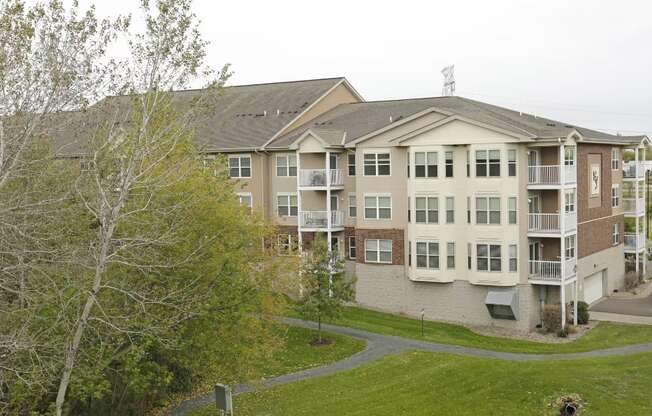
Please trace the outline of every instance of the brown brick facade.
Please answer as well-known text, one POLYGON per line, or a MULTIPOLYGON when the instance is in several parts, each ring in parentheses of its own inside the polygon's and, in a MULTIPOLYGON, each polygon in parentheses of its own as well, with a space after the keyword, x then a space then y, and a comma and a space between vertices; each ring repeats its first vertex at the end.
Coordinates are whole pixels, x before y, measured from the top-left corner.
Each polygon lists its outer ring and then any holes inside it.
POLYGON ((578 223, 580 223, 594 219, 606 217, 612 215, 611 198, 612 175, 611 164, 611 154, 612 146, 599 144, 578 144, 577 188, 578 214, 578 223), (589 182, 590 158, 599 160, 601 165, 601 185, 600 206, 590 208, 589 182))
POLYGON ((620 242, 623 243, 624 223, 624 215, 613 215, 613 210, 611 204, 611 190, 614 178, 617 182, 621 182, 620 177, 612 178, 611 153, 613 146, 604 144, 578 144, 578 171, 577 194, 578 226, 578 257, 582 258, 597 252, 613 247, 612 239, 613 225, 619 222, 620 242), (598 161, 601 165, 601 192, 598 205, 595 198, 591 199, 589 187, 590 164, 598 161))
POLYGON ((579 259, 597 252, 608 249, 614 246, 612 241, 613 225, 617 223, 619 224, 620 245, 623 243, 624 235, 624 215, 617 215, 608 217, 578 225, 578 233, 579 239, 577 248, 579 259))
MULTIPOLYGON (((367 239, 392 239, 392 265, 404 265, 404 229, 363 229, 357 228, 355 230, 357 250, 357 263, 365 263, 364 256, 364 241, 367 239)), ((376 263, 367 263, 371 265, 376 263)))

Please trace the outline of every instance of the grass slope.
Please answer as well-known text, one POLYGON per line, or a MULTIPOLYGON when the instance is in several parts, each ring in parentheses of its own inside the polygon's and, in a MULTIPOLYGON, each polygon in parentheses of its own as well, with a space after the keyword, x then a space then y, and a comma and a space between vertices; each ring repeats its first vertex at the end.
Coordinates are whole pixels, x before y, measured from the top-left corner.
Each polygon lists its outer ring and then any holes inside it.
POLYGON ((327 364, 341 360, 363 350, 366 345, 365 341, 360 340, 336 334, 323 333, 323 337, 333 341, 333 344, 314 347, 308 344, 317 337, 317 331, 295 327, 287 327, 285 347, 276 353, 271 361, 260 364, 260 369, 265 378, 269 378, 327 364))
POLYGON ((652 342, 652 327, 641 325, 628 325, 602 322, 595 328, 576 341, 562 344, 551 344, 480 335, 461 325, 424 321, 424 337, 421 336, 421 324, 420 320, 398 315, 383 313, 355 307, 347 307, 342 316, 335 324, 382 334, 391 335, 414 339, 500 351, 530 353, 556 353, 585 351, 615 347, 633 344, 652 342))
MULTIPOLYGON (((577 393, 586 401, 586 415, 599 416, 628 415, 652 415, 652 395, 648 392, 652 381, 652 354, 648 353, 634 356, 579 360, 570 362, 513 362, 421 352, 407 352, 398 356, 391 356, 347 372, 287 385, 264 391, 238 396, 234 404, 236 414, 240 416, 299 416, 361 415, 386 416, 466 415, 471 416, 494 415, 559 415, 547 405, 562 394, 577 393)), ((212 408, 206 408, 194 416, 205 416, 218 414, 212 408)))

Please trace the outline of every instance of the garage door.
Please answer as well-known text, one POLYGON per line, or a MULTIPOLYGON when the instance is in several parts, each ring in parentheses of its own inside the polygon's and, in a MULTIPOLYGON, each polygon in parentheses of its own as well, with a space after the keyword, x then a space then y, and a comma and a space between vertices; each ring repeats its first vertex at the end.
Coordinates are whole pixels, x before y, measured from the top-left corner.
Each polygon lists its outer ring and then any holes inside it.
POLYGON ((596 273, 589 276, 584 279, 584 301, 590 304, 594 302, 603 297, 603 271, 596 273))

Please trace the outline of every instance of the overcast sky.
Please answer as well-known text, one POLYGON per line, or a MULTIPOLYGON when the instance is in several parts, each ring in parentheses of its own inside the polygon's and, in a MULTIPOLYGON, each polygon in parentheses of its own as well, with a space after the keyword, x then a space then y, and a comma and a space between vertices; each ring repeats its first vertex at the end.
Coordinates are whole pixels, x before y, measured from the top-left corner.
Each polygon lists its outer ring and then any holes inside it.
MULTIPOLYGON (((443 78, 439 71, 446 65, 455 64, 457 94, 589 127, 628 134, 642 131, 652 136, 652 1, 557 0, 467 1, 379 1, 331 0, 318 2, 281 0, 267 1, 225 1, 195 0, 195 11, 201 20, 203 34, 211 43, 208 53, 209 62, 217 67, 230 62, 235 72, 230 84, 241 84, 339 76, 345 76, 367 100, 418 97, 440 95, 443 78)), ((137 13, 138 0, 81 0, 82 5, 96 3, 98 14, 137 13)))

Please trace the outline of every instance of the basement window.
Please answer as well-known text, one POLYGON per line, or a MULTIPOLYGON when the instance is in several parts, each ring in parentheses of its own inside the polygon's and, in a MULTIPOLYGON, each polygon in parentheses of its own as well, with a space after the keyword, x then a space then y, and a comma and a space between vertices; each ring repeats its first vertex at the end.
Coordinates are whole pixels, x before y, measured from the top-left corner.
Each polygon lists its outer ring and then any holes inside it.
POLYGON ((510 288, 508 289, 491 289, 489 290, 485 299, 485 304, 492 318, 497 319, 518 320, 518 292, 516 288, 510 288))

